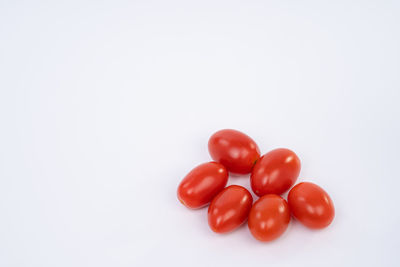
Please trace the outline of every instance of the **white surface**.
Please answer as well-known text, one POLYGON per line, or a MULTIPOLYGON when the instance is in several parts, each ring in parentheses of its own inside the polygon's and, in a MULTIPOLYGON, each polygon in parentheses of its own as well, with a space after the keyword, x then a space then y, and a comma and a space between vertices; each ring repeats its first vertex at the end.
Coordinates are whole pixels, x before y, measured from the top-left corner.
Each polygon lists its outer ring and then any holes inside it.
MULTIPOLYGON (((400 1, 214 1, 66 1, 0 1, 0 8, 0 266, 52 267, 77 266, 265 266, 399 266, 398 250, 400 246, 399 183, 400 15, 400 1), (176 200, 176 189, 181 179, 192 167, 209 160, 206 141, 213 132, 223 128, 239 129, 254 138, 264 153, 276 147, 287 147, 295 150, 303 162, 300 180, 314 181, 329 192, 336 206, 336 219, 328 229, 311 232, 295 221, 278 241, 264 244, 253 239, 246 226, 225 236, 216 235, 208 228, 205 210, 188 211, 176 200)), ((249 186, 248 177, 232 177, 229 182, 249 186)))

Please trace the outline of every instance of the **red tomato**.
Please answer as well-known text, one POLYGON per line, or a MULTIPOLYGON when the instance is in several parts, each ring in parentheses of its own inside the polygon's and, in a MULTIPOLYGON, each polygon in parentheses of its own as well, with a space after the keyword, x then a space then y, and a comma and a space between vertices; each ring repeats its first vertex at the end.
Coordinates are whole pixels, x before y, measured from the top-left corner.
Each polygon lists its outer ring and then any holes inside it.
POLYGON ((208 222, 210 227, 214 232, 219 233, 224 233, 232 231, 237 228, 245 222, 247 218, 251 208, 253 200, 252 196, 248 190, 241 186, 235 185, 231 185, 220 192, 212 201, 209 207, 208 212, 208 222))
POLYGON ((256 195, 261 196, 268 194, 277 194, 279 195, 287 191, 295 182, 299 174, 301 166, 300 165, 300 160, 294 152, 288 149, 280 148, 271 151, 262 156, 255 165, 251 174, 251 186, 253 191, 256 195))
POLYGON ((333 202, 329 196, 322 188, 315 184, 308 182, 302 182, 293 187, 290 191, 288 197, 288 201, 291 211, 296 219, 306 226, 313 229, 318 229, 326 227, 333 221, 335 213, 333 202))
POLYGON ((257 145, 250 137, 239 131, 228 129, 221 130, 213 134, 210 138, 208 144, 209 153, 214 160, 219 162, 225 166, 231 173, 244 174, 250 173, 256 161, 259 159, 260 155, 259 149, 257 145))
POLYGON ((271 241, 277 238, 283 234, 287 228, 289 224, 290 220, 290 214, 289 207, 286 201, 281 197, 277 195, 270 194, 263 196, 256 201, 251 209, 249 216, 248 222, 248 226, 253 236, 257 239, 261 241, 271 241))
POLYGON ((209 162, 200 165, 196 167, 187 174, 180 184, 177 191, 178 198, 186 207, 194 209, 204 207, 226 186, 228 178, 228 172, 225 167, 221 164, 216 162, 209 162))

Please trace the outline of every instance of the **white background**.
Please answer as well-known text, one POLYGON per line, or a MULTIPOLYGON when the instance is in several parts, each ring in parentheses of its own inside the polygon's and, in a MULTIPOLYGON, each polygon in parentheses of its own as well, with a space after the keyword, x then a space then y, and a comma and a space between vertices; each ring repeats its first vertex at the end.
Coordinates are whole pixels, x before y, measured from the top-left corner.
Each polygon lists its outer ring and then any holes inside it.
MULTIPOLYGON (((143 266, 399 266, 400 230, 399 190, 400 110, 400 1, 215 1, 0 1, 0 267, 143 266), (233 128, 243 131, 255 139, 263 153, 279 146, 295 150, 303 163, 299 181, 312 181, 320 185, 331 195, 336 207, 336 217, 332 225, 324 230, 312 231, 293 221, 285 234, 275 242, 261 243, 252 238, 246 226, 228 235, 215 235, 207 225, 206 209, 190 212, 176 200, 176 189, 180 181, 194 166, 210 160, 207 149, 208 137, 221 128, 233 128)), ((232 176, 229 182, 249 186, 249 178, 232 176)))

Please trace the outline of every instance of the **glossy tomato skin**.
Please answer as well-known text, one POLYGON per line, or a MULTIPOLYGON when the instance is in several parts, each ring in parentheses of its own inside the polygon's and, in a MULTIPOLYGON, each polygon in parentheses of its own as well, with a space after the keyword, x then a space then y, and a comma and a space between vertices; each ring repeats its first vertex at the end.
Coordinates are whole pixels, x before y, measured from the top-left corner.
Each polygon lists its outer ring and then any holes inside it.
POLYGON ((221 164, 216 162, 208 162, 197 166, 187 174, 181 182, 178 188, 177 193, 178 198, 182 204, 189 208, 194 209, 200 208, 205 206, 226 186, 228 178, 228 172, 226 168, 221 164))
POLYGON ((251 186, 253 191, 256 195, 261 196, 268 194, 282 194, 288 190, 295 182, 300 172, 301 164, 299 159, 293 151, 284 148, 280 148, 271 151, 262 156, 257 162, 254 167, 251 174, 251 186))
POLYGON ((231 173, 244 174, 250 173, 255 163, 260 158, 260 152, 258 147, 254 140, 242 132, 230 129, 225 129, 215 132, 210 138, 208 144, 209 153, 214 160, 224 165, 231 173))
POLYGON ((286 201, 281 197, 277 195, 272 194, 268 194, 263 196, 256 201, 251 209, 248 220, 248 226, 253 236, 257 239, 261 241, 270 241, 274 240, 283 234, 286 230, 289 224, 290 220, 290 212, 289 207, 286 201))
POLYGON ((308 227, 312 229, 320 229, 328 226, 333 221, 335 214, 334 204, 329 196, 322 188, 315 184, 308 182, 302 182, 293 187, 290 191, 288 196, 288 200, 289 206, 294 217, 303 224, 308 227))
POLYGON ((225 233, 230 232, 234 230, 244 223, 247 219, 249 213, 252 206, 253 200, 251 193, 248 190, 241 186, 236 185, 232 185, 227 187, 218 194, 212 201, 208 209, 208 222, 210 227, 214 232, 219 233, 225 233))

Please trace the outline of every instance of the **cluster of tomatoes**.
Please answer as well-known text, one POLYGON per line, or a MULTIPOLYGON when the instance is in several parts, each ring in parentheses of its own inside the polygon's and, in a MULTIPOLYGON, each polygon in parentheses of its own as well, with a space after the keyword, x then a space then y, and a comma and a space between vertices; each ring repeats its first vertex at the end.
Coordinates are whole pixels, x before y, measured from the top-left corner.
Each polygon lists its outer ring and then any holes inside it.
POLYGON ((214 161, 199 165, 189 172, 181 182, 177 191, 178 199, 187 207, 193 209, 201 208, 209 204, 208 213, 208 222, 211 229, 217 233, 225 233, 233 231, 240 226, 247 220, 250 231, 255 238, 261 241, 270 241, 276 239, 285 232, 291 219, 291 214, 299 221, 306 226, 313 229, 319 229, 328 226, 332 221, 335 213, 333 203, 329 196, 322 188, 315 184, 307 182, 299 183, 290 190, 287 201, 280 196, 292 187, 297 179, 301 166, 298 156, 291 150, 282 148, 273 150, 260 157, 260 152, 256 143, 248 136, 241 132, 235 130, 225 129, 214 133, 210 138, 208 144, 209 152, 214 161), (250 178, 252 191, 260 198, 253 204, 253 196, 246 188, 236 185, 226 186, 229 172, 239 174, 251 174, 250 178))

